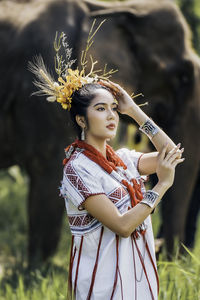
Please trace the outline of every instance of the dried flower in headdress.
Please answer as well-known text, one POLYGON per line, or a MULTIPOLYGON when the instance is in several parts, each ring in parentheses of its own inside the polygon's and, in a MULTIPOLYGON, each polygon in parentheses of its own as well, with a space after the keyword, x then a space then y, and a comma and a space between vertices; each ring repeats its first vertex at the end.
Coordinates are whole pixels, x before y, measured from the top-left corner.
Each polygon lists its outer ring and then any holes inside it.
POLYGON ((97 82, 101 79, 108 80, 117 70, 112 69, 108 71, 106 70, 107 65, 105 65, 104 70, 94 70, 94 67, 98 62, 93 60, 92 56, 90 55, 91 66, 90 70, 88 74, 86 74, 86 69, 88 62, 88 52, 90 48, 93 44, 93 39, 95 35, 105 20, 101 22, 99 26, 94 30, 94 26, 96 21, 95 19, 90 30, 86 44, 86 49, 82 51, 81 60, 81 71, 77 68, 74 70, 71 68, 76 60, 71 60, 72 51, 66 41, 66 35, 62 32, 59 37, 57 33, 54 42, 55 56, 55 70, 58 76, 57 82, 55 81, 48 71, 41 56, 35 58, 34 62, 29 62, 29 69, 35 74, 37 79, 34 83, 39 90, 32 94, 41 95, 46 95, 48 101, 52 102, 56 101, 60 103, 64 109, 70 110, 71 106, 72 96, 73 92, 81 88, 84 84, 97 82), (60 54, 62 49, 64 49, 65 58, 60 54))

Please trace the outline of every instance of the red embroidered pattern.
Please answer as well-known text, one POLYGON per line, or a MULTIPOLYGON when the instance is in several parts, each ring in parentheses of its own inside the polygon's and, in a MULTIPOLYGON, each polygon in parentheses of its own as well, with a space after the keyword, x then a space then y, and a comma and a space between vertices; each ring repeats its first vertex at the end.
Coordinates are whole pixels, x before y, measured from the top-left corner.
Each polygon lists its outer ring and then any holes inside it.
POLYGON ((108 195, 109 198, 114 204, 118 202, 118 201, 123 199, 127 194, 127 193, 123 187, 119 187, 113 191, 110 195, 108 195))
POLYGON ((79 192, 84 198, 84 199, 88 197, 91 193, 84 184, 84 183, 77 174, 74 170, 71 164, 72 163, 68 163, 66 168, 65 170, 65 174, 69 180, 79 192))
POLYGON ((78 216, 68 216, 68 218, 70 226, 85 226, 91 223, 94 219, 95 218, 90 215, 80 215, 78 216))
MULTIPOLYGON (((88 214, 86 215, 78 215, 68 216, 68 218, 70 226, 78 226, 76 227, 86 226, 90 224, 91 224, 94 219, 95 218, 88 214)), ((108 196, 108 197, 114 204, 121 200, 128 194, 124 188, 122 187, 118 187, 109 195, 108 196)))

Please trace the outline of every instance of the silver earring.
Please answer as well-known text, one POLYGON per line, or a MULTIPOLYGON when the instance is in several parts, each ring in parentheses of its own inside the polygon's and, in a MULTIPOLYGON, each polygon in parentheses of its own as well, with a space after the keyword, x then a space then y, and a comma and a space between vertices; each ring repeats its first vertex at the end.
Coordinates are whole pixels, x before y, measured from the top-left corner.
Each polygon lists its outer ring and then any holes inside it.
POLYGON ((81 140, 84 141, 85 139, 85 132, 83 127, 82 129, 81 136, 81 140))

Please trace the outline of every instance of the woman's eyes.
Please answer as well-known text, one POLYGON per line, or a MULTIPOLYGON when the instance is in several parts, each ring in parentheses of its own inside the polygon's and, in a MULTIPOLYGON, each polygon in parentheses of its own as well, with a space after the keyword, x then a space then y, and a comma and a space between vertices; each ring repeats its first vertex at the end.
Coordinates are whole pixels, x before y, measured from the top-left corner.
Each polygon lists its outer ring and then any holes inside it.
MULTIPOLYGON (((104 107, 100 107, 96 109, 99 111, 102 111, 106 109, 104 107)), ((117 111, 118 107, 117 106, 112 108, 114 109, 112 110, 117 111)))

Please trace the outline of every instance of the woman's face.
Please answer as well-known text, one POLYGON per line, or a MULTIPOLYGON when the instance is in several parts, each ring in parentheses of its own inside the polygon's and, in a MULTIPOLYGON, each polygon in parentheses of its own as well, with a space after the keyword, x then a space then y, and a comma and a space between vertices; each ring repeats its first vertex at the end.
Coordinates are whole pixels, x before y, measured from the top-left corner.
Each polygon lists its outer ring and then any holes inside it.
POLYGON ((116 134, 117 129, 119 120, 119 116, 117 110, 118 104, 117 106, 117 101, 116 101, 111 93, 105 89, 101 88, 103 89, 98 89, 95 94, 95 96, 87 110, 87 115, 89 128, 86 129, 86 138, 90 136, 91 137, 97 139, 109 139, 113 138, 116 134))

